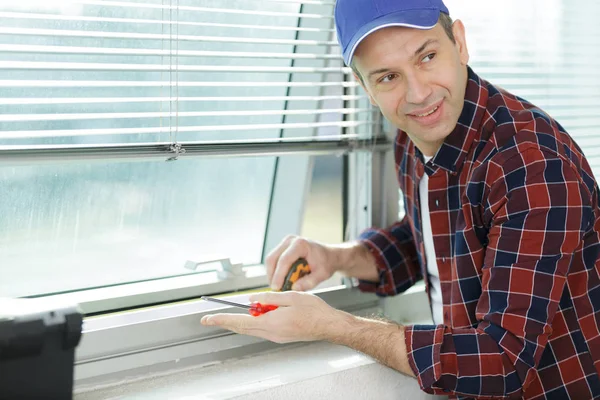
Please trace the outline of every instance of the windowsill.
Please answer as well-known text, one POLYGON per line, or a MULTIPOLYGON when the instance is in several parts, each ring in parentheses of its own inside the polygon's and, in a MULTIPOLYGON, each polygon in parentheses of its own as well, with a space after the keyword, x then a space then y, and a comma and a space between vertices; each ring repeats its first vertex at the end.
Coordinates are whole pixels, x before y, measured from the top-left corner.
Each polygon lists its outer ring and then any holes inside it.
MULTIPOLYGON (((377 363, 369 357, 348 348, 323 342, 283 345, 257 342, 254 346, 263 350, 257 353, 208 363, 195 361, 191 359, 178 359, 166 369, 156 365, 148 366, 142 373, 132 374, 124 373, 120 380, 113 380, 111 384, 76 384, 76 399, 87 400, 111 398, 177 399, 190 398, 210 399, 279 398, 342 398, 341 392, 350 390, 344 398, 356 398, 356 390, 362 391, 360 398, 381 398, 381 393, 390 394, 382 398, 432 398, 421 391, 415 381, 377 363), (364 382, 367 376, 372 382, 364 382)), ((384 306, 396 312, 394 319, 410 324, 431 323, 428 305, 423 288, 418 285, 410 291, 393 299, 387 299, 398 303, 384 306), (398 314, 398 310, 408 310, 405 314, 398 314)))
POLYGON ((409 378, 379 364, 370 358, 351 349, 327 343, 319 342, 289 346, 243 359, 205 367, 191 367, 173 371, 166 375, 155 375, 122 385, 76 394, 75 400, 91 400, 113 398, 125 399, 140 398, 150 400, 175 399, 223 399, 292 398, 296 399, 335 398, 396 398, 429 399, 434 398, 421 392, 415 379, 409 378), (371 375, 376 376, 377 382, 371 382, 370 387, 355 379, 371 379, 371 375), (362 394, 358 397, 355 385, 361 385, 362 394))

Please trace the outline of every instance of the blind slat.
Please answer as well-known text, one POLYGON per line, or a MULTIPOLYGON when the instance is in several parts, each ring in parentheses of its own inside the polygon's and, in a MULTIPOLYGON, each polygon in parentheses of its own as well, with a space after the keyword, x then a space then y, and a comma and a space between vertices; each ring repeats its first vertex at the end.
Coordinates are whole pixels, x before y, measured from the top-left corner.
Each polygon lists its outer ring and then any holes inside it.
POLYGON ((39 62, 7 61, 0 61, 0 70, 14 70, 27 71, 31 70, 64 71, 118 71, 122 72, 135 71, 190 72, 216 72, 249 73, 263 72, 270 73, 309 73, 313 74, 318 73, 324 74, 335 73, 342 73, 347 74, 352 72, 351 68, 331 67, 322 68, 300 67, 279 67, 257 66, 225 66, 179 65, 134 64, 87 63, 57 62, 39 62))
POLYGON ((72 0, 72 4, 92 5, 96 5, 108 8, 113 7, 122 7, 138 9, 153 9, 169 11, 186 11, 206 13, 213 13, 222 15, 235 14, 259 16, 278 17, 304 18, 309 19, 325 19, 330 20, 334 17, 330 14, 296 13, 264 11, 257 11, 250 9, 226 8, 200 7, 177 5, 142 3, 134 3, 118 1, 98 0, 72 0))
POLYGON ((361 126, 372 126, 373 124, 368 121, 338 121, 336 122, 298 123, 262 124, 217 125, 189 126, 180 126, 178 129, 166 127, 138 128, 98 129, 47 130, 0 131, 0 139, 44 138, 63 137, 79 137, 105 135, 115 135, 152 134, 187 133, 200 132, 266 130, 289 129, 311 129, 328 127, 343 128, 355 128, 361 126))
POLYGON ((350 88, 360 86, 353 81, 345 82, 270 82, 266 81, 262 82, 191 82, 185 81, 181 82, 159 81, 101 81, 57 80, 0 80, 0 87, 25 87, 29 88, 54 87, 159 87, 208 87, 277 87, 282 88, 292 87, 296 88, 305 87, 309 88, 313 87, 328 87, 333 88, 346 87, 350 88))
POLYGON ((127 39, 154 40, 175 40, 199 42, 234 43, 289 45, 318 46, 337 46, 337 42, 333 41, 272 39, 258 38, 207 36, 201 36, 177 34, 124 33, 120 32, 87 31, 75 30, 47 29, 0 27, 0 34, 11 35, 29 35, 38 37, 47 36, 77 38, 127 39))
POLYGON ((218 97, 180 97, 176 98, 160 97, 127 97, 89 98, 61 98, 57 97, 49 98, 0 98, 0 105, 33 105, 56 104, 72 104, 121 103, 133 103, 164 102, 177 101, 182 103, 189 102, 244 102, 257 101, 262 102, 285 101, 293 102, 300 101, 323 101, 330 100, 349 101, 354 100, 367 99, 367 96, 354 95, 350 96, 260 96, 218 97))
POLYGON ((208 51, 194 51, 161 49, 127 48, 91 47, 57 46, 21 45, 0 44, 0 53, 12 53, 63 54, 98 55, 148 56, 164 56, 197 57, 216 57, 239 58, 259 58, 282 59, 302 59, 315 60, 326 59, 342 61, 341 55, 337 54, 286 53, 262 52, 208 51))
POLYGON ((91 22, 96 23, 105 22, 117 24, 148 24, 178 27, 200 27, 223 28, 229 28, 251 30, 275 30, 286 31, 309 32, 333 32, 333 29, 328 29, 305 27, 283 26, 259 25, 237 24, 206 22, 178 21, 174 21, 158 19, 122 18, 92 17, 79 15, 75 16, 67 15, 8 12, 0 12, 0 18, 15 19, 34 19, 48 21, 56 20, 58 21, 91 22))
POLYGON ((0 114, 0 122, 17 122, 50 121, 84 120, 95 119, 127 119, 140 118, 201 117, 215 117, 226 116, 230 117, 241 116, 284 115, 308 115, 331 114, 347 114, 351 115, 374 111, 370 109, 343 108, 341 109, 295 110, 259 110, 211 111, 189 112, 149 112, 127 113, 84 113, 62 114, 0 114))

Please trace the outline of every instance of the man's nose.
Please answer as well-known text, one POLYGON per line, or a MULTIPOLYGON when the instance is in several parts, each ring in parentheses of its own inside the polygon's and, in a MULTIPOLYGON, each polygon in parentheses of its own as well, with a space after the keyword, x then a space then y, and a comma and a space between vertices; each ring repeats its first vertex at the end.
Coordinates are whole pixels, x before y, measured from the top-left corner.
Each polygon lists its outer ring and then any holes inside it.
POLYGON ((431 88, 428 84, 425 79, 417 74, 414 74, 408 78, 407 86, 406 99, 407 102, 413 104, 421 104, 425 103, 426 99, 430 96, 432 92, 431 88))

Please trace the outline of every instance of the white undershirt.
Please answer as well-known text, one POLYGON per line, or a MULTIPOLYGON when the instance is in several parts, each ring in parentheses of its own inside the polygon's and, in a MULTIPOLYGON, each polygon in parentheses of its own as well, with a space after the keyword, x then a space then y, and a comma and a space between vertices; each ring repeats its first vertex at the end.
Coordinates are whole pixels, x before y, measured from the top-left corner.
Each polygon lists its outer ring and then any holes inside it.
MULTIPOLYGON (((425 256, 427 263, 427 271, 429 276, 430 290, 429 289, 434 324, 443 324, 443 306, 440 281, 433 240, 428 199, 428 176, 425 172, 420 181, 420 185, 419 189, 422 221, 422 232, 425 250, 425 256)), ((425 164, 433 157, 425 157, 425 164)))

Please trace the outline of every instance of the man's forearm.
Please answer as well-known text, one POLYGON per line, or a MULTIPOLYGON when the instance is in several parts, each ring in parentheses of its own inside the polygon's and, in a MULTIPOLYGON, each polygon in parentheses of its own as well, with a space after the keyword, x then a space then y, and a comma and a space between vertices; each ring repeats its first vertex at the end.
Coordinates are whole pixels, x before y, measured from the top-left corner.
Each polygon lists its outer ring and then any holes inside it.
POLYGON ((355 241, 333 246, 333 253, 335 258, 334 263, 336 270, 349 276, 364 280, 375 282, 379 282, 379 275, 376 264, 375 258, 367 248, 359 242, 355 241))
POLYGON ((409 365, 408 360, 403 326, 388 321, 360 318, 344 312, 339 311, 337 322, 330 324, 325 333, 324 339, 330 342, 346 346, 368 355, 387 366, 411 377, 415 376, 409 365))

